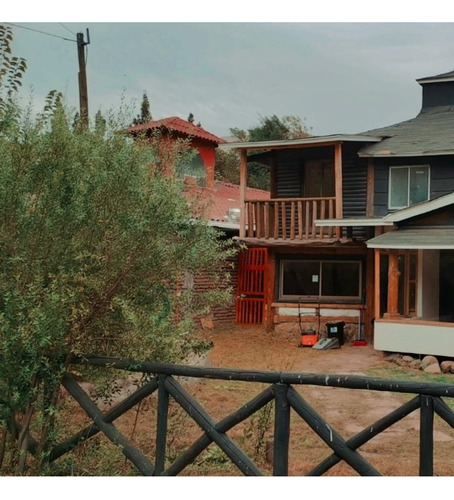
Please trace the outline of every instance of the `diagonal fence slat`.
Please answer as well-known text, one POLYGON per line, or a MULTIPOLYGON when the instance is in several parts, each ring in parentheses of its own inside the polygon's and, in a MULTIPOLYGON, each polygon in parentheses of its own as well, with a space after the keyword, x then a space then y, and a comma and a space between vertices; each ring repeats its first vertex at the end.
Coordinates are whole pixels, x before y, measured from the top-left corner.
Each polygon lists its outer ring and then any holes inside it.
MULTIPOLYGON (((215 429, 220 433, 224 433, 251 416, 262 408, 274 399, 274 387, 269 387, 257 396, 233 413, 229 415, 215 425, 215 429)), ((207 434, 203 434, 200 438, 195 441, 192 446, 175 460, 163 474, 172 476, 177 474, 196 459, 213 441, 207 434)))
MULTIPOLYGON (((378 435, 416 410, 420 407, 420 400, 418 395, 411 400, 369 426, 345 442, 351 448, 355 450, 369 441, 374 437, 378 435)), ((320 476, 326 472, 342 460, 336 454, 332 454, 308 473, 307 476, 320 476)))
POLYGON ((202 429, 222 450, 239 469, 244 474, 250 476, 263 476, 262 472, 256 465, 236 444, 231 438, 224 433, 219 432, 216 428, 216 423, 211 417, 194 398, 183 389, 172 377, 168 377, 165 382, 165 387, 178 404, 185 410, 202 429))
POLYGON ((434 408, 435 412, 453 428, 454 428, 454 413, 448 405, 440 398, 434 398, 434 408))
POLYGON ((293 387, 290 387, 288 393, 288 401, 292 407, 298 414, 313 430, 336 454, 339 457, 349 464, 355 471, 364 476, 377 476, 381 475, 376 469, 355 450, 351 449, 337 432, 311 407, 293 387))
POLYGON ((104 415, 83 389, 79 385, 71 375, 65 374, 62 381, 63 385, 84 410, 103 434, 113 443, 120 448, 122 453, 132 462, 143 475, 151 476, 154 472, 154 467, 148 458, 120 433, 112 423, 108 423, 104 421, 104 415))
MULTIPOLYGON (((116 405, 104 414, 103 421, 110 424, 137 404, 157 390, 158 386, 157 376, 155 378, 145 384, 128 396, 120 403, 116 405)), ((63 442, 53 447, 49 455, 48 461, 51 462, 56 460, 82 442, 92 437, 101 431, 95 424, 91 424, 63 442)))

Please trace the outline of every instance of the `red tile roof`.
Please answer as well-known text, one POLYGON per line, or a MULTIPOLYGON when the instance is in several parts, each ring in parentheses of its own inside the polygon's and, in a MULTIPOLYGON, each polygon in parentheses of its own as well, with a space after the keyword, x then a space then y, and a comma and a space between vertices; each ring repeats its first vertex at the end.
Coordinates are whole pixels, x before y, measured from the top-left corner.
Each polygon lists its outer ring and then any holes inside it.
POLYGON ((171 131, 175 131, 190 137, 194 137, 216 143, 217 144, 223 143, 226 141, 210 133, 201 127, 175 116, 134 126, 129 128, 128 131, 132 133, 142 131, 154 130, 163 128, 171 131))
MULTIPOLYGON (((198 189, 194 186, 188 186, 188 192, 192 194, 197 193, 203 200, 205 206, 206 204, 205 217, 212 221, 225 222, 229 222, 227 214, 229 209, 237 208, 241 208, 240 199, 240 186, 238 185, 216 181, 214 185, 213 189, 198 189)), ((246 199, 253 200, 266 200, 270 199, 270 192, 253 188, 246 188, 246 199)))

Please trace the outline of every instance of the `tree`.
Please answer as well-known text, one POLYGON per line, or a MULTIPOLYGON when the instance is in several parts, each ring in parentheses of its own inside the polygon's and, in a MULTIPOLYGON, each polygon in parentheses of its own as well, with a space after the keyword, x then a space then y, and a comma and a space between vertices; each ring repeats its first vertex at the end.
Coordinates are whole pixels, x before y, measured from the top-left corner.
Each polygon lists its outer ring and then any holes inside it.
MULTIPOLYGON (((259 125, 252 127, 246 131, 238 128, 231 128, 229 132, 241 142, 257 142, 273 140, 288 140, 309 137, 309 130, 301 119, 293 115, 286 115, 280 118, 276 114, 268 116, 259 116, 259 125)), ((253 162, 248 164, 248 186, 268 190, 270 186, 268 172, 266 168, 259 164, 253 162)), ((218 156, 222 171, 222 175, 232 175, 232 178, 236 178, 239 171, 239 159, 237 158, 237 167, 233 168, 232 161, 232 157, 224 156, 222 151, 218 156), (226 168, 227 164, 230 167, 226 168)))
MULTIPOLYGON (((119 117, 113 112, 106 118, 104 132, 72 129, 60 101, 54 92, 48 102, 50 108, 32 120, 30 111, 11 103, 12 114, 0 116, 0 322, 0 444, 8 428, 17 439, 18 472, 25 471, 25 453, 33 416, 38 416, 34 438, 43 459, 52 436, 53 421, 58 410, 57 401, 59 382, 72 354, 90 353, 141 360, 174 361, 183 359, 190 351, 201 347, 192 328, 191 317, 197 304, 189 290, 179 296, 174 291, 183 273, 197 274, 208 269, 215 279, 222 278, 216 271, 232 251, 206 223, 193 221, 190 209, 182 191, 182 182, 177 175, 167 177, 151 166, 157 162, 156 149, 140 139, 134 142, 125 137, 123 130, 130 117, 119 117)), ((225 296, 216 292, 201 300, 204 307, 225 296)), ((183 150, 176 158, 175 171, 186 158, 183 150)), ((0 468, 4 457, 0 446, 0 468)))
POLYGON ((144 91, 141 106, 141 110, 140 114, 136 116, 133 121, 134 126, 135 125, 142 124, 152 121, 152 116, 150 110, 150 103, 147 95, 144 91))

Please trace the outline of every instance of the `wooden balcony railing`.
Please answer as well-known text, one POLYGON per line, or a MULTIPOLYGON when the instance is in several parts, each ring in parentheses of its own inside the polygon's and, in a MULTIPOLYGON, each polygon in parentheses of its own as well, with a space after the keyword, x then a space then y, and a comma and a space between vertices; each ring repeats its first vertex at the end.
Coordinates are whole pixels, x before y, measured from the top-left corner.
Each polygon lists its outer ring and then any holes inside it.
POLYGON ((336 218, 335 207, 335 197, 326 197, 324 198, 299 198, 260 200, 249 200, 245 202, 245 218, 244 237, 255 238, 297 240, 332 238, 336 232, 336 227, 315 227, 315 219, 331 219, 336 218))

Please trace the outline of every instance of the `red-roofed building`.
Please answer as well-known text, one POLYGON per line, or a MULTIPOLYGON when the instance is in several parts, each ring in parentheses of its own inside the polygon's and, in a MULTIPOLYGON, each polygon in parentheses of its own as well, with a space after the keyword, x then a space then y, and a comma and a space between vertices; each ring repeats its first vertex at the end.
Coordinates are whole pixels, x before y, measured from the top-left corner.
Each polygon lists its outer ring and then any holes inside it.
POLYGON ((135 136, 142 134, 149 138, 159 135, 159 147, 163 155, 169 152, 167 146, 171 146, 178 140, 189 141, 189 147, 197 152, 190 165, 188 165, 186 174, 202 179, 205 187, 210 189, 213 187, 215 175, 214 169, 215 165, 215 150, 224 140, 208 132, 200 126, 195 125, 178 117, 167 118, 133 126, 128 131, 135 136))
MULTIPOLYGON (((240 186, 215 180, 215 150, 224 140, 208 132, 201 127, 177 117, 171 117, 133 126, 128 131, 134 136, 143 135, 152 142, 157 138, 155 143, 164 162, 164 169, 169 169, 173 166, 174 154, 179 149, 175 147, 175 143, 179 140, 185 141, 186 145, 198 152, 191 162, 184 170, 187 197, 194 207, 194 216, 208 220, 211 225, 222 230, 227 237, 238 236, 240 227, 240 208, 243 202, 240 186)), ((212 311, 212 316, 209 321, 218 324, 234 323, 236 316, 236 301, 233 295, 228 304, 212 311)), ((191 286, 197 292, 209 290, 212 286, 213 281, 209 275, 188 278, 183 286, 191 286)), ((232 262, 226 262, 226 270, 230 275, 230 280, 223 285, 236 291, 237 287, 238 257, 232 262)), ((258 201, 269 200, 270 192, 246 187, 242 195, 248 199, 254 199, 258 201)))

